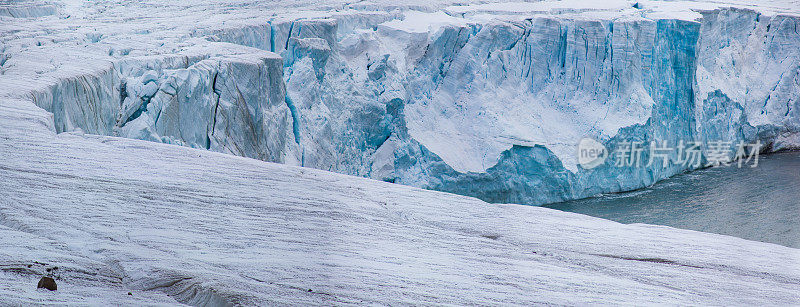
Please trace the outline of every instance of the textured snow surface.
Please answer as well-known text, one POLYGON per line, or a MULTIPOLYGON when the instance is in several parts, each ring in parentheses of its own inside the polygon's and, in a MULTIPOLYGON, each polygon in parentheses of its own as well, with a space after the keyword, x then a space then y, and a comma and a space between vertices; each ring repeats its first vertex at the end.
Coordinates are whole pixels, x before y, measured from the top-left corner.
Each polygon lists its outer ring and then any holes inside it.
POLYGON ((639 224, 629 225, 539 207, 489 204, 473 198, 189 148, 129 139, 73 133, 53 134, 49 114, 26 101, 5 100, 0 103, 0 175, 3 185, 0 195, 0 303, 6 305, 45 303, 114 304, 266 305, 271 304, 315 305, 336 304, 573 304, 766 304, 787 305, 800 303, 800 250, 720 235, 639 224), (35 290, 36 281, 50 269, 57 278, 58 291, 35 290))
POLYGON ((587 171, 576 165, 575 146, 582 137, 593 137, 611 148, 622 141, 747 141, 759 140, 771 150, 800 147, 800 45, 798 1, 572 1, 453 3, 446 1, 392 2, 218 1, 67 1, 5 1, 0 4, 0 96, 28 100, 53 114, 55 132, 77 131, 168 143, 478 197, 486 201, 540 204, 640 188, 688 169, 671 156, 669 164, 635 168, 601 167, 587 171))

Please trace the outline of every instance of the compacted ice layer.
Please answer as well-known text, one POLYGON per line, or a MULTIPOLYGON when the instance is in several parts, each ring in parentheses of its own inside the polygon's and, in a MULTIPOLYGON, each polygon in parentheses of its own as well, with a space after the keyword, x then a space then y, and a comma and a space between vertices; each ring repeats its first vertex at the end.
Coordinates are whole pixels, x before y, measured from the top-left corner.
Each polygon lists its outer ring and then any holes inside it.
POLYGON ((453 304, 457 305, 536 304, 653 304, 714 305, 730 303, 791 305, 800 303, 800 253, 795 249, 732 237, 649 225, 626 225, 587 216, 530 206, 488 204, 477 199, 310 169, 270 163, 202 150, 128 139, 76 133, 53 133, 50 115, 28 101, 0 99, 0 173, 4 186, 0 191, 0 276, 6 281, 0 288, 0 301, 4 304, 173 304, 206 305, 453 304), (48 273, 57 278, 58 291, 35 290, 37 278, 48 273))

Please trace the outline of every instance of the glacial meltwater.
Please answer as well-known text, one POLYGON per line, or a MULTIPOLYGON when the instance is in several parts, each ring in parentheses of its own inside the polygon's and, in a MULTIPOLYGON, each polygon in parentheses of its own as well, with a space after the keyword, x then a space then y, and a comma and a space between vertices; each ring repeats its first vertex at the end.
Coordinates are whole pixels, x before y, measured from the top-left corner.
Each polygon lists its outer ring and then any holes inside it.
POLYGON ((746 239, 774 243, 800 249, 800 152, 782 152, 761 156, 756 168, 743 165, 741 169, 734 165, 709 168, 675 176, 645 189, 547 205, 545 207, 599 217, 624 223, 647 223, 728 235, 746 239))

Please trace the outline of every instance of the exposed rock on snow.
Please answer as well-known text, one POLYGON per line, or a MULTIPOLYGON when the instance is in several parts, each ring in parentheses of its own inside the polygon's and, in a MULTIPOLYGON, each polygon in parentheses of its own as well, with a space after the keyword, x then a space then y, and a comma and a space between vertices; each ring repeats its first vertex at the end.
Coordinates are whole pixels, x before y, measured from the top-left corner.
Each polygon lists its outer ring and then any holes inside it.
POLYGON ((42 277, 37 285, 37 288, 43 288, 52 291, 56 291, 57 289, 57 285, 54 279, 50 277, 42 277))

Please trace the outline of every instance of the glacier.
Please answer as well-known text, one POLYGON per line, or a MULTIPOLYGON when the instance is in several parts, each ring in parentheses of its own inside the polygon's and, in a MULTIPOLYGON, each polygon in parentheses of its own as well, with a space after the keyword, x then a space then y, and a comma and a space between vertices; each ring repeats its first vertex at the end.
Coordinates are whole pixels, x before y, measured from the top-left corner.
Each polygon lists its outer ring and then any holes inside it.
MULTIPOLYGON (((87 20, 71 34, 52 34, 51 43, 42 43, 53 30, 46 23, 31 30, 10 29, 4 32, 3 71, 10 85, 24 77, 36 86, 7 87, 13 97, 25 97, 54 115, 55 132, 79 131, 175 144, 477 197, 490 202, 537 205, 644 187, 693 167, 677 163, 673 153, 666 166, 615 168, 613 158, 601 167, 589 170, 578 167, 574 148, 581 138, 590 137, 611 148, 628 141, 698 141, 761 142, 767 151, 798 148, 800 125, 798 114, 800 62, 797 7, 793 1, 768 4, 642 1, 613 1, 601 5, 576 1, 440 5, 377 9, 369 4, 313 7, 307 11, 264 14, 260 5, 245 6, 234 21, 209 18, 155 32, 145 23, 136 23, 122 28, 87 20), (69 59, 91 60, 91 64, 67 70, 69 59)), ((78 5, 66 0, 62 10, 78 5)), ((14 25, 24 26, 19 18, 10 18, 14 25)))
POLYGON ((666 167, 617 168, 613 159, 591 171, 576 165, 575 146, 582 137, 592 137, 610 148, 631 140, 761 141, 769 152, 800 147, 800 47, 797 0, 723 1, 575 1, 508 2, 456 1, 271 2, 247 0, 187 1, 143 1, 15 0, 0 2, 0 279, 0 300, 3 304, 134 305, 256 305, 443 304, 472 305, 590 304, 605 303, 639 305, 799 304, 800 256, 797 249, 726 236, 643 224, 628 225, 544 208, 500 203, 535 205, 640 188, 689 169, 670 157, 666 167), (35 290, 36 279, 47 274, 57 277, 58 292, 35 290))

